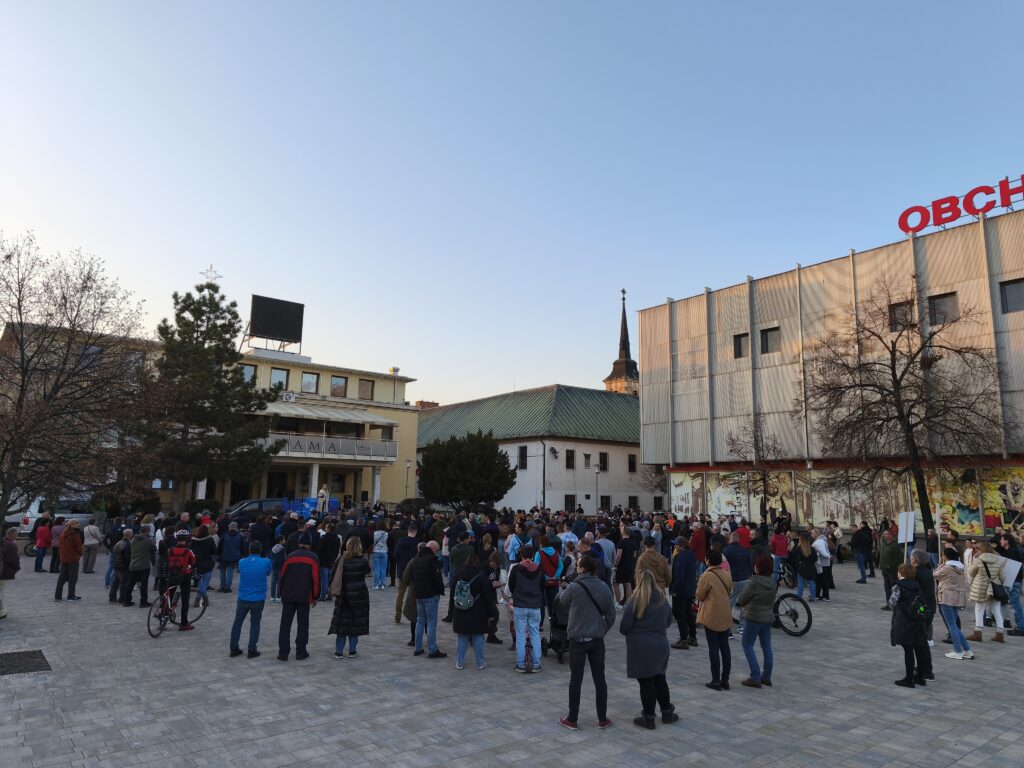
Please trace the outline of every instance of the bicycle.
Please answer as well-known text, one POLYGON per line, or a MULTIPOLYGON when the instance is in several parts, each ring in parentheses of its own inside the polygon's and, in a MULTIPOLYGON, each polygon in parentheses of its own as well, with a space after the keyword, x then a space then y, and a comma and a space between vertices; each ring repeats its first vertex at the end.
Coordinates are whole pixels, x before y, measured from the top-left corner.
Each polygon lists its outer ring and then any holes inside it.
MULTIPOLYGON (((169 622, 177 627, 179 623, 178 617, 180 605, 181 593, 178 584, 173 584, 154 601, 150 608, 147 618, 147 630, 151 637, 156 638, 163 632, 169 622)), ((201 600, 199 607, 194 609, 197 613, 189 617, 189 623, 194 624, 203 616, 208 604, 206 600, 201 600)))
POLYGON ((796 586, 796 573, 794 568, 790 562, 786 559, 783 559, 780 564, 779 581, 787 587, 791 589, 796 586))
MULTIPOLYGON (((784 593, 777 596, 773 606, 775 617, 772 627, 783 630, 786 634, 796 637, 805 635, 812 626, 812 613, 808 603, 795 593, 784 593)), ((739 625, 741 609, 737 606, 733 606, 733 623, 739 625)))

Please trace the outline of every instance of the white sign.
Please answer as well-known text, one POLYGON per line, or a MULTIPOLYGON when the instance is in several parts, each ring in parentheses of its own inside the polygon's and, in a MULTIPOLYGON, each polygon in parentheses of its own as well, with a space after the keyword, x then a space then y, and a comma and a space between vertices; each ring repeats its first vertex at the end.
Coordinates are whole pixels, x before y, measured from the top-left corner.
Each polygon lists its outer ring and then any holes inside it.
POLYGON ((916 512, 911 511, 900 512, 898 516, 898 544, 908 544, 913 540, 916 521, 916 512))
POLYGON ((1006 558, 1003 563, 1004 575, 1004 579, 1003 584, 1008 590, 1011 589, 1022 566, 1021 562, 1006 558))

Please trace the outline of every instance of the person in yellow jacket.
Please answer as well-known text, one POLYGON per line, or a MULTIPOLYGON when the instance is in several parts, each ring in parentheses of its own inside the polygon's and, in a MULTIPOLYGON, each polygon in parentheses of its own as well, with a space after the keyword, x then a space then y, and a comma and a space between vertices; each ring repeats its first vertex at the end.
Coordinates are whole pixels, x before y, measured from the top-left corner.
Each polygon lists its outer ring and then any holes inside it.
POLYGON ((696 621, 703 625, 708 645, 712 680, 705 685, 714 690, 729 690, 729 676, 731 669, 731 654, 728 637, 733 621, 730 603, 730 595, 732 591, 732 580, 730 574, 722 568, 722 553, 712 549, 707 555, 707 568, 698 581, 696 591, 696 598, 700 603, 696 621))
POLYGON ((655 580, 656 586, 663 592, 668 589, 671 582, 671 572, 668 560, 657 551, 655 538, 648 536, 643 540, 644 550, 637 560, 635 570, 635 582, 639 583, 640 574, 645 570, 650 570, 655 580))

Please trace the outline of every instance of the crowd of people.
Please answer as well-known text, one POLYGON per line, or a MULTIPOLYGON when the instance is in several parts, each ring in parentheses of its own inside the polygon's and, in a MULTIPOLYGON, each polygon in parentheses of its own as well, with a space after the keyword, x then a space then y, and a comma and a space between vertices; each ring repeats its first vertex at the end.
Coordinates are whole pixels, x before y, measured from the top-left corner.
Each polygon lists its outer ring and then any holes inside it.
MULTIPOLYGON (((297 661, 309 657, 309 612, 321 602, 334 601, 328 633, 335 636, 334 658, 356 658, 360 638, 370 634, 369 576, 375 590, 395 589, 394 622, 409 621, 412 656, 446 659, 438 641, 438 624, 450 623, 455 636, 455 669, 463 670, 471 651, 476 669, 487 668, 486 646, 506 644, 499 636, 504 615, 516 673, 539 674, 546 646, 570 659, 569 711, 560 724, 577 729, 584 671, 589 664, 596 694, 598 728, 608 728, 605 638, 615 625, 625 637, 627 676, 638 682, 641 711, 633 724, 646 729, 678 721, 666 678, 671 651, 699 647, 698 626, 709 651, 709 690, 730 691, 732 682, 731 642, 738 637, 749 670, 740 684, 754 689, 773 685, 772 629, 779 583, 787 570, 795 574, 796 592, 810 601, 831 601, 833 563, 843 561, 843 532, 836 523, 796 532, 786 517, 771 527, 734 518, 711 520, 617 510, 595 517, 536 509, 527 512, 502 509, 452 515, 433 511, 389 516, 382 510, 303 519, 296 513, 261 517, 241 527, 226 516, 116 518, 104 533, 95 525, 42 517, 31 535, 36 547, 35 571, 58 573, 54 600, 77 600, 78 572, 92 573, 100 546, 110 551, 104 582, 110 603, 126 607, 150 605, 150 583, 158 596, 172 585, 181 589, 179 631, 192 631, 189 611, 209 604, 213 575, 220 574, 216 593, 238 593, 227 652, 256 658, 266 600, 281 604, 277 659, 288 662, 293 652, 297 661), (240 637, 248 619, 248 643, 243 651, 240 637)), ((927 532, 923 550, 896 543, 896 526, 886 519, 876 529, 862 522, 847 542, 864 585, 881 570, 886 610, 892 611, 891 643, 904 649, 905 674, 896 684, 913 688, 934 679, 931 656, 933 619, 938 613, 947 627, 948 659, 969 659, 989 622, 996 642, 1004 642, 1003 604, 1010 603, 1017 623, 1010 635, 1024 635, 1020 568, 1011 586, 1003 588, 1006 562, 1024 560, 1012 534, 1000 531, 994 541, 961 542, 949 535, 940 554, 935 532, 927 532), (960 612, 969 599, 975 603, 975 629, 969 636, 961 630, 960 612)), ((4 539, 0 575, 0 619, 4 582, 13 578, 20 562, 12 530, 4 539)))

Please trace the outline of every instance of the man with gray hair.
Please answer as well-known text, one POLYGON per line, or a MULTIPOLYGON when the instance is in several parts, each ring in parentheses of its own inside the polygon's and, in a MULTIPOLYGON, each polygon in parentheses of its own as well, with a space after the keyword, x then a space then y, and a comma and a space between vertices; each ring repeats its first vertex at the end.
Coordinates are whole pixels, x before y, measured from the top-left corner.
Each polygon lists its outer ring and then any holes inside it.
MULTIPOLYGON (((926 636, 929 647, 934 646, 933 635, 933 620, 937 609, 936 594, 936 589, 930 555, 923 549, 914 549, 910 556, 911 563, 916 569, 915 579, 921 591, 921 597, 925 604, 927 612, 926 630, 926 636)), ((935 679, 933 675, 926 679, 935 679)))

